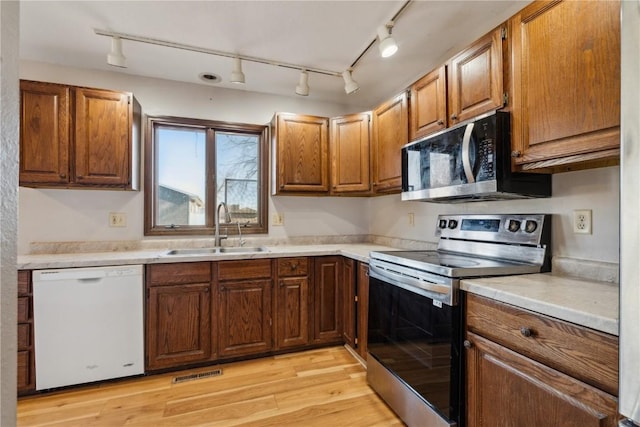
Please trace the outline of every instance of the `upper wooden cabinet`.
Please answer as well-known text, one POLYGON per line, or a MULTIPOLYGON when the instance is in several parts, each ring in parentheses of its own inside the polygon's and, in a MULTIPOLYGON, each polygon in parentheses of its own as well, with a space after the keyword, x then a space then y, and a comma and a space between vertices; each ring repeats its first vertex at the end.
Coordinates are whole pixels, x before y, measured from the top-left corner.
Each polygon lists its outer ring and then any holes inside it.
POLYGON ((97 188, 138 190, 139 184, 140 106, 130 93, 22 80, 21 86, 20 167, 20 185, 34 187, 97 188))
POLYGON ((403 92, 392 99, 376 108, 373 113, 372 149, 373 163, 373 188, 375 193, 384 193, 401 192, 401 147, 408 142, 408 99, 407 92, 403 92))
POLYGON ((371 114, 367 112, 341 117, 331 118, 330 145, 331 167, 331 193, 338 194, 368 193, 371 187, 370 172, 370 142, 371 114))
POLYGON ((562 1, 558 2, 534 2, 512 18, 513 74, 512 146, 515 163, 520 170, 542 170, 561 171, 612 164, 619 160, 620 121, 620 1, 562 1))
POLYGON ((444 65, 426 75, 412 85, 410 89, 410 112, 409 117, 410 135, 409 139, 414 140, 440 130, 446 128, 447 124, 447 106, 446 95, 447 91, 446 80, 446 66, 444 65))
POLYGON ((454 125, 482 114, 502 107, 504 98, 503 79, 502 42, 506 29, 499 27, 478 40, 449 61, 448 66, 449 77, 448 82, 448 106, 450 125, 454 125))
POLYGON ((329 143, 328 136, 329 118, 285 113, 277 113, 272 120, 272 145, 273 165, 272 194, 303 193, 329 192, 329 143))

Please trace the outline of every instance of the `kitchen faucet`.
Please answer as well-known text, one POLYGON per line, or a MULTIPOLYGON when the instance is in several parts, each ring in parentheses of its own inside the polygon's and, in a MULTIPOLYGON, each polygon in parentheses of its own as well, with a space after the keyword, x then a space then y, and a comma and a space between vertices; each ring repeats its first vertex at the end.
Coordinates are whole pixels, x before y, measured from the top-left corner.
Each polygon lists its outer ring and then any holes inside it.
POLYGON ((223 235, 225 236, 220 236, 219 226, 220 208, 224 208, 225 219, 224 220, 226 224, 231 223, 231 219, 226 203, 220 202, 217 207, 215 219, 215 227, 214 242, 214 246, 218 247, 221 246, 221 240, 225 239, 229 236, 223 235))

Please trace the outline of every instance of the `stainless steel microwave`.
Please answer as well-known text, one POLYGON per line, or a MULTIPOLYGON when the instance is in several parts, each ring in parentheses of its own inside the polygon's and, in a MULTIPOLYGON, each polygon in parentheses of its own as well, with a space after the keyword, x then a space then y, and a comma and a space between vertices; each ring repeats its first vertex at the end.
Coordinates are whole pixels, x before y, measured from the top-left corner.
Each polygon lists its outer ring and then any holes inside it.
POLYGON ((478 200, 494 200, 545 197, 551 197, 551 174, 515 173, 511 171, 510 122, 509 113, 499 111, 484 115, 405 145, 402 149, 402 200, 414 200, 434 202, 462 202, 478 200))

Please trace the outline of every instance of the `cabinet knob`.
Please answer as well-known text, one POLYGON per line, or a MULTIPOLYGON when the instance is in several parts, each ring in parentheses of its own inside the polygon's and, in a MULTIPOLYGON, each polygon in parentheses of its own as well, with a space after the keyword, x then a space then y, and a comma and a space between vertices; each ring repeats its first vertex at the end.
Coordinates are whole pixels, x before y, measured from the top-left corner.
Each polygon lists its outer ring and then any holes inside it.
POLYGON ((283 184, 281 184, 280 187, 281 190, 285 188, 285 185, 283 184))
POLYGON ((279 282, 279 286, 282 287, 284 287, 284 281, 280 280, 279 282))
POLYGON ((525 337, 529 337, 533 336, 533 331, 529 328, 525 327, 521 327, 520 330, 521 334, 525 337))
POLYGON ((76 178, 79 179, 83 179, 83 176, 81 175, 76 175, 76 178))
POLYGON ((459 117, 455 114, 452 114, 451 116, 451 120, 457 120, 458 118, 459 117))
POLYGON ((66 178, 66 174, 63 173, 63 174, 58 175, 60 176, 60 178, 65 179, 66 178))
POLYGON ((443 125, 444 123, 445 122, 441 119, 437 121, 438 126, 439 125, 443 125))
POLYGON ((518 150, 514 150, 513 152, 512 150, 511 157, 513 158, 517 158, 521 156, 521 152, 518 150))
POLYGON ((472 348, 473 344, 468 340, 464 340, 463 345, 466 349, 468 349, 472 348))

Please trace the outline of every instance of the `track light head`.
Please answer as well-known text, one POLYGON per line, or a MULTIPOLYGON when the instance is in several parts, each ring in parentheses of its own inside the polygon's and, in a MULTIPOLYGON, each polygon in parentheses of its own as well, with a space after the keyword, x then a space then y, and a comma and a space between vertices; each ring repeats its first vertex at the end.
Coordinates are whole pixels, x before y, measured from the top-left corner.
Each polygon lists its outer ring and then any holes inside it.
POLYGON ((355 92, 359 89, 359 85, 353 79, 351 72, 351 70, 345 70, 342 74, 343 78, 345 82, 345 93, 350 94, 355 92))
POLYGON ((386 25, 378 27, 377 31, 379 40, 379 49, 380 53, 383 58, 389 57, 396 53, 398 49, 398 47, 392 36, 391 38, 390 30, 393 26, 392 21, 386 25))
POLYGON ((125 68, 127 67, 126 62, 126 58, 123 54, 122 47, 122 42, 119 36, 112 37, 111 50, 107 57, 107 63, 110 65, 125 68))
POLYGON ((302 70, 300 74, 299 82, 295 90, 296 94, 302 96, 308 96, 309 94, 308 77, 308 73, 306 70, 302 70))
POLYGON ((231 74, 230 81, 232 83, 240 84, 244 84, 245 82, 245 76, 242 70, 242 66, 241 59, 237 57, 235 58, 234 59, 234 66, 233 70, 231 74))

